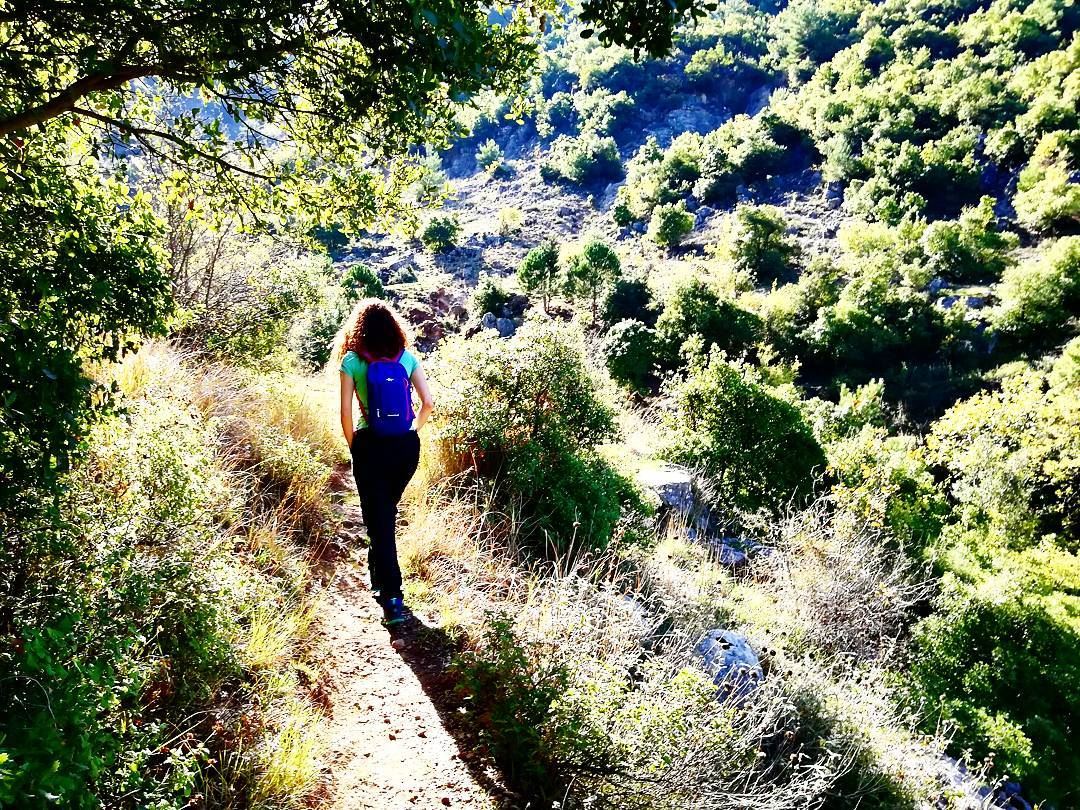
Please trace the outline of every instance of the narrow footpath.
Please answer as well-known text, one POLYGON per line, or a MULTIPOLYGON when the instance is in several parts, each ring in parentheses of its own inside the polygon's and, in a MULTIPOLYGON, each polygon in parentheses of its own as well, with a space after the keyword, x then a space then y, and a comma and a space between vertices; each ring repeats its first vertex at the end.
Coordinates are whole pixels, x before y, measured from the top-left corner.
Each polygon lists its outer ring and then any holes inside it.
POLYGON ((335 470, 335 489, 339 490, 342 529, 333 544, 336 552, 324 568, 326 592, 320 618, 321 647, 327 657, 321 664, 329 677, 327 694, 330 711, 325 727, 328 749, 325 771, 329 799, 324 806, 333 810, 461 807, 488 810, 508 806, 495 769, 472 751, 470 730, 464 728, 448 672, 450 643, 428 618, 419 614, 407 624, 392 631, 381 625, 381 609, 373 599, 366 570, 366 538, 351 474, 345 465, 335 470))

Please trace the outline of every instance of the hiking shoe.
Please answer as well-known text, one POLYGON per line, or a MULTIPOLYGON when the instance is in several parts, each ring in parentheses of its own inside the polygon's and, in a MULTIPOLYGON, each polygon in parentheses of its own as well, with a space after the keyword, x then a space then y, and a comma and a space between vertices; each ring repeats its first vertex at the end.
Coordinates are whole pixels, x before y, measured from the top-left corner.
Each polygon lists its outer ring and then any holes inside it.
POLYGON ((393 626, 404 622, 407 617, 407 611, 401 597, 393 597, 386 600, 383 604, 384 619, 383 622, 385 626, 393 626))

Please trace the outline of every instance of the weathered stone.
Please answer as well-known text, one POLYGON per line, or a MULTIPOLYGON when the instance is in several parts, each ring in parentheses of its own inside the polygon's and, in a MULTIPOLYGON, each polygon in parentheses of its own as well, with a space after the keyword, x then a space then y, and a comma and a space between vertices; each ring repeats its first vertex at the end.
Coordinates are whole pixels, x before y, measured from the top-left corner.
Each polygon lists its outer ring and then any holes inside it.
POLYGON ((513 321, 508 318, 503 317, 496 320, 496 329, 501 337, 508 337, 514 334, 516 327, 513 321))
POLYGON ((927 290, 931 295, 935 295, 950 285, 944 279, 936 276, 928 283, 927 290))
POLYGON ((642 486, 656 494, 662 504, 680 515, 688 515, 695 507, 695 498, 692 475, 684 469, 669 465, 644 469, 638 474, 638 479, 642 486))
POLYGON ((425 306, 412 306, 407 310, 406 315, 408 321, 414 324, 420 324, 432 320, 435 316, 431 309, 425 306))
POLYGON ((452 301, 450 294, 444 288, 440 288, 431 292, 428 296, 431 307, 437 312, 445 313, 449 311, 452 301))
POLYGON ((730 630, 714 629, 707 632, 695 649, 695 653, 699 658, 701 667, 712 677, 713 681, 719 688, 719 695, 723 697, 734 696, 743 696, 754 690, 764 678, 764 673, 758 656, 751 647, 747 638, 741 634, 730 630))
POLYGON ((443 339, 445 332, 444 327, 436 320, 430 320, 420 325, 418 329, 420 337, 429 343, 433 343, 443 339))
POLYGON ((520 318, 530 305, 530 301, 527 296, 519 293, 515 293, 510 298, 507 306, 511 314, 510 317, 516 318, 520 318))
POLYGON ((481 322, 482 328, 487 329, 496 329, 496 316, 490 312, 486 312, 482 317, 481 322))
POLYGON ((737 568, 741 567, 747 563, 749 559, 748 555, 745 551, 727 543, 723 539, 712 543, 712 549, 717 561, 722 565, 733 568, 737 568))
POLYGON ((695 212, 695 220, 697 225, 699 226, 709 218, 716 213, 715 209, 707 205, 700 205, 695 212))
POLYGON ((768 105, 774 88, 768 85, 764 85, 751 92, 747 98, 745 113, 750 116, 754 116, 768 105))

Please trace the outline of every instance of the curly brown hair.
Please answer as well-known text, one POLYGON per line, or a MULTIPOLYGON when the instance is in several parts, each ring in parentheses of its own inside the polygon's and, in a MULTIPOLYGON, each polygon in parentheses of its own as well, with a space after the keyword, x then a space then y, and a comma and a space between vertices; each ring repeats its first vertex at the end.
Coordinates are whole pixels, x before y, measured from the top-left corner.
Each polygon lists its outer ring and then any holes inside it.
POLYGON ((339 362, 347 352, 352 351, 361 356, 376 358, 396 358, 409 344, 408 334, 399 316, 384 301, 374 298, 367 298, 358 302, 340 330, 334 352, 336 358, 339 362))

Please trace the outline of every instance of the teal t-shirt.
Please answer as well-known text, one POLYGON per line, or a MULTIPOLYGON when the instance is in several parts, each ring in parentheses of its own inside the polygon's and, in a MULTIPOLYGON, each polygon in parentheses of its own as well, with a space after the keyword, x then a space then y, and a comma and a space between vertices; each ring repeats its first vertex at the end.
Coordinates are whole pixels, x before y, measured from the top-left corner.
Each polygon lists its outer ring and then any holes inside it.
MULTIPOLYGON (((356 395, 363 407, 358 417, 358 428, 366 427, 366 421, 363 414, 368 405, 368 396, 366 375, 368 362, 350 350, 343 358, 340 367, 341 371, 351 376, 354 382, 356 395)), ((419 359, 406 349, 401 356, 400 361, 410 379, 420 364, 419 359)))

